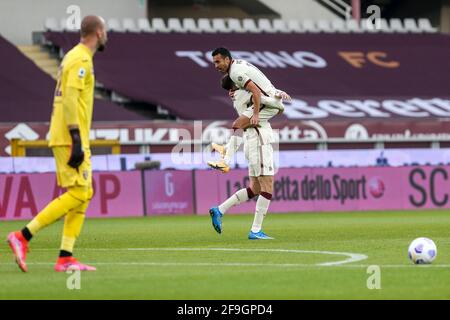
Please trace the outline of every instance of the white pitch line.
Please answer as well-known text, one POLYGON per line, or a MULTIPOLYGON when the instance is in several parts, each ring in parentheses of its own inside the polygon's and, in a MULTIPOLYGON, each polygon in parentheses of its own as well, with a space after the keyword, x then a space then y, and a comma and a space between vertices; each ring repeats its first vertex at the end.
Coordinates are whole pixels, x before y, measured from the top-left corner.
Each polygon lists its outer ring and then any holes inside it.
MULTIPOLYGON (((103 265, 107 266, 111 265, 116 266, 164 266, 171 267, 169 266, 180 267, 180 266, 187 267, 211 267, 215 266, 220 267, 270 267, 293 268, 316 268, 320 267, 327 268, 333 267, 342 268, 351 268, 356 269, 361 268, 365 269, 371 265, 366 265, 354 264, 323 266, 311 264, 292 264, 260 263, 212 263, 194 262, 190 263, 178 262, 85 262, 95 266, 99 266, 103 265)), ((450 265, 419 265, 410 264, 406 265, 377 265, 381 268, 450 268, 450 265)), ((31 262, 27 265, 40 265, 51 266, 55 263, 45 262, 31 262)), ((16 263, 10 262, 5 263, 0 263, 0 266, 5 266, 16 265, 16 263)))
POLYGON ((272 252, 295 253, 325 254, 328 255, 342 255, 350 257, 348 259, 342 260, 334 262, 329 262, 317 264, 315 265, 319 266, 327 266, 340 265, 364 260, 368 258, 367 256, 363 254, 342 252, 322 251, 305 250, 285 249, 262 249, 258 248, 254 249, 228 248, 129 248, 126 250, 133 251, 228 251, 251 252, 272 252))
MULTIPOLYGON (((240 248, 115 248, 111 249, 105 248, 86 248, 82 250, 97 251, 221 251, 244 252, 271 252, 294 253, 320 254, 331 255, 340 255, 347 256, 347 259, 338 261, 315 264, 315 266, 337 266, 364 260, 368 258, 367 255, 355 253, 324 251, 304 250, 286 249, 282 249, 240 248)), ((230 265, 237 266, 249 265, 256 266, 283 266, 281 265, 290 266, 299 266, 299 264, 247 264, 233 263, 230 265)), ((37 251, 46 251, 53 250, 55 249, 34 249, 37 251)))

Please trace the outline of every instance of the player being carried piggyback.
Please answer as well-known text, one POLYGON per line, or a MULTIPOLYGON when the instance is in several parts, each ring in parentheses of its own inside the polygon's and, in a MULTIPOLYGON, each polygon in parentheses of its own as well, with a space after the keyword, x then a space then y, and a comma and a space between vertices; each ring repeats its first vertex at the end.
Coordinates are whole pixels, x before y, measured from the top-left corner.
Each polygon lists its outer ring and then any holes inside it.
POLYGON ((242 135, 244 135, 244 151, 248 163, 250 182, 250 187, 241 189, 219 205, 210 209, 213 227, 218 233, 222 233, 222 217, 231 207, 242 203, 258 195, 253 225, 247 238, 252 239, 273 239, 262 232, 262 224, 268 210, 272 196, 274 171, 273 150, 271 143, 273 139, 273 132, 268 120, 284 111, 282 100, 290 100, 289 94, 275 88, 270 81, 258 68, 244 60, 233 60, 231 54, 226 48, 218 48, 212 52, 213 60, 216 69, 225 75, 222 79, 222 87, 228 91, 233 101, 233 105, 239 116, 232 125, 233 133, 227 145, 223 146, 213 143, 211 148, 220 153, 221 157, 220 161, 209 161, 207 165, 224 173, 230 170, 229 163, 242 142, 242 135))

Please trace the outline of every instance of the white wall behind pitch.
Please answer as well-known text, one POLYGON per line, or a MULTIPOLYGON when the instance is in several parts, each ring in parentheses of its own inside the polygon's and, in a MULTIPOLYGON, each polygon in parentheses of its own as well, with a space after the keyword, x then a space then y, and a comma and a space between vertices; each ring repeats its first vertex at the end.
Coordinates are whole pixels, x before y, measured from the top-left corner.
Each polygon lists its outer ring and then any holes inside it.
POLYGON ((147 0, 0 0, 0 34, 11 42, 17 45, 32 44, 32 31, 43 31, 44 22, 46 17, 54 17, 59 19, 67 16, 66 10, 69 5, 78 5, 81 9, 81 16, 92 14, 100 15, 106 19, 112 17, 117 18, 130 17, 135 19, 147 16, 147 0))

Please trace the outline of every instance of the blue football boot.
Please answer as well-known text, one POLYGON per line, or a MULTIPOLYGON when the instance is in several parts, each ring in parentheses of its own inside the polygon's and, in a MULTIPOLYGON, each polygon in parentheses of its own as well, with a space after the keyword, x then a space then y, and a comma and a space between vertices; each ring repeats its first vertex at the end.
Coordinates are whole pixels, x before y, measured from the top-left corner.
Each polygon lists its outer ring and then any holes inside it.
POLYGON ((214 228, 217 233, 221 234, 222 230, 222 218, 223 214, 220 211, 218 207, 212 207, 209 211, 212 220, 212 224, 214 228))
POLYGON ((269 240, 274 239, 274 238, 267 235, 261 230, 260 231, 255 233, 251 231, 250 231, 248 235, 248 239, 253 240, 269 240))

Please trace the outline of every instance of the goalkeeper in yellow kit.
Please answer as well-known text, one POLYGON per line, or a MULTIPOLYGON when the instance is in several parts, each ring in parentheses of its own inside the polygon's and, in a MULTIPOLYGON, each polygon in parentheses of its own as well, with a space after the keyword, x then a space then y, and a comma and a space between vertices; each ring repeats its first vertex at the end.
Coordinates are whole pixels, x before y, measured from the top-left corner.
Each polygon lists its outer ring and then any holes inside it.
POLYGON ((42 229, 65 216, 61 247, 59 257, 55 266, 55 271, 65 271, 71 269, 77 269, 87 271, 95 271, 95 267, 79 263, 72 255, 75 242, 79 235, 84 221, 86 211, 93 194, 90 156, 89 135, 92 119, 95 79, 92 59, 96 51, 103 51, 107 40, 106 26, 103 19, 97 16, 86 16, 81 23, 81 38, 80 43, 67 53, 61 63, 55 93, 50 128, 50 138, 49 145, 52 149, 56 164, 56 170, 58 185, 67 189, 65 193, 51 202, 29 223, 21 231, 11 232, 8 236, 8 242, 15 256, 16 262, 23 272, 27 272, 26 257, 29 241, 42 229))

